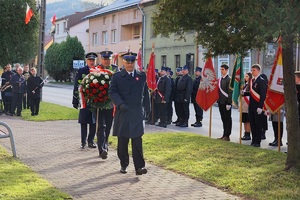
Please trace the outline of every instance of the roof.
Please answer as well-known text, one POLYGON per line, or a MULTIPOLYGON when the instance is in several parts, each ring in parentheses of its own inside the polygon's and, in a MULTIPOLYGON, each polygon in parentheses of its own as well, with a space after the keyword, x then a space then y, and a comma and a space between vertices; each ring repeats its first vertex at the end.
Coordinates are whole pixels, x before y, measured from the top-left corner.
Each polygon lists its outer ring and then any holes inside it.
POLYGON ((151 2, 155 2, 155 0, 141 0, 140 3, 141 4, 150 3, 151 2))
POLYGON ((88 15, 98 10, 99 10, 99 8, 95 8, 97 9, 94 9, 82 12, 77 12, 71 15, 65 16, 58 19, 56 21, 64 20, 66 19, 68 20, 67 27, 68 29, 78 24, 85 19, 83 19, 83 18, 88 15))
POLYGON ((84 19, 92 18, 97 16, 106 14, 112 12, 118 11, 121 10, 135 6, 139 4, 140 0, 117 0, 107 6, 104 7, 99 9, 93 13, 84 17, 84 19))

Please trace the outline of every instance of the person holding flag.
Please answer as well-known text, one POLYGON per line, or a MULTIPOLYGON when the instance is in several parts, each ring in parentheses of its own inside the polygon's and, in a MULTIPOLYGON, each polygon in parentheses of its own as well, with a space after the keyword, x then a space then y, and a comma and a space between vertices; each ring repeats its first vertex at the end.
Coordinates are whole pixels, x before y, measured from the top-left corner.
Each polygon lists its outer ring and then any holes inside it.
POLYGON ((230 141, 230 137, 232 129, 232 122, 231 111, 232 105, 231 107, 232 101, 232 91, 229 86, 230 86, 230 82, 231 78, 228 74, 228 69, 229 69, 228 65, 224 64, 220 66, 221 74, 222 77, 219 80, 219 95, 218 104, 219 110, 223 124, 223 135, 220 139, 226 141, 230 141))

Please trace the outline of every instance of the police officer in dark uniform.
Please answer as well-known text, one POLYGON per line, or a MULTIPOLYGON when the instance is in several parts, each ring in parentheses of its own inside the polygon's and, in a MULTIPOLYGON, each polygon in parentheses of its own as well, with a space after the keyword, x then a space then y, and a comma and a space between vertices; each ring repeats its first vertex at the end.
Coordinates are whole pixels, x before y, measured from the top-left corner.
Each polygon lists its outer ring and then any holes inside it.
POLYGON ((31 75, 27 80, 27 88, 28 88, 27 92, 28 98, 27 100, 29 101, 30 105, 31 114, 32 116, 40 114, 39 113, 40 98, 41 90, 44 85, 43 81, 41 77, 37 75, 37 71, 36 68, 32 68, 31 71, 31 75))
POLYGON ((193 90, 191 96, 191 102, 193 103, 195 112, 196 120, 197 121, 193 124, 190 125, 196 127, 200 127, 202 126, 203 112, 203 111, 199 106, 196 101, 196 98, 197 94, 201 79, 201 75, 202 69, 203 68, 197 67, 195 69, 195 74, 196 76, 193 82, 193 90))
POLYGON ((188 127, 189 113, 189 109, 190 99, 193 88, 193 81, 189 74, 189 68, 186 64, 182 69, 182 75, 179 79, 176 86, 177 92, 176 96, 176 100, 178 103, 179 108, 178 109, 179 115, 183 117, 179 118, 179 122, 175 124, 177 125, 176 126, 184 127, 188 127))
POLYGON ((175 94, 174 87, 174 81, 172 77, 173 73, 171 69, 171 68, 168 67, 167 74, 168 77, 170 81, 171 85, 171 90, 170 99, 168 103, 167 104, 168 115, 167 120, 167 125, 172 123, 173 112, 173 108, 172 104, 173 106, 174 92, 175 94))
MULTIPOLYGON (((83 148, 86 146, 87 130, 87 124, 89 124, 89 132, 87 142, 88 140, 88 147, 92 148, 96 148, 96 145, 93 143, 96 131, 96 127, 95 118, 93 112, 91 112, 90 107, 88 104, 87 107, 79 110, 79 117, 78 122, 80 123, 81 129, 81 146, 79 147, 83 148)), ((97 53, 91 52, 85 55, 87 65, 84 67, 79 69, 76 75, 74 85, 73 94, 73 98, 72 103, 74 108, 78 110, 79 104, 78 86, 79 82, 77 81, 81 81, 84 77, 86 75, 90 73, 90 68, 94 66, 95 65, 95 61, 97 57, 97 53)))
POLYGON ((173 91, 173 99, 174 103, 175 111, 177 118, 177 120, 171 123, 176 124, 181 120, 178 119, 182 118, 182 115, 181 117, 178 109, 179 109, 178 103, 180 102, 177 102, 176 98, 177 92, 177 84, 179 79, 182 75, 182 67, 178 67, 177 69, 176 67, 176 74, 177 76, 174 82, 173 91))
POLYGON ((12 69, 10 64, 9 63, 6 67, 6 71, 2 74, 1 79, 2 77, 2 82, 1 93, 4 105, 4 110, 5 114, 10 115, 11 113, 11 108, 12 98, 11 100, 12 93, 12 89, 9 85, 9 82, 13 74, 12 69))
POLYGON ((23 74, 23 68, 21 67, 19 67, 16 72, 18 73, 13 74, 9 82, 12 87, 12 101, 11 112, 11 116, 15 115, 15 111, 17 107, 17 116, 21 116, 22 108, 22 104, 23 96, 26 95, 27 90, 26 87, 26 80, 23 74))
POLYGON ((149 111, 150 107, 149 97, 149 93, 146 81, 146 75, 145 73, 134 69, 134 65, 136 54, 129 52, 123 56, 124 69, 114 74, 112 78, 109 91, 109 95, 116 107, 116 110, 113 128, 113 135, 118 137, 117 153, 120 160, 121 167, 120 172, 123 173, 127 173, 126 169, 129 164, 129 158, 128 147, 129 139, 131 139, 132 153, 136 175, 146 174, 147 172, 143 155, 142 142, 142 136, 144 132, 143 120, 145 111, 149 111))
MULTIPOLYGON (((108 149, 108 139, 111 129, 113 121, 113 104, 112 102, 109 109, 99 109, 97 110, 98 118, 97 116, 98 122, 97 139, 97 143, 99 152, 99 156, 103 159, 107 159, 108 149)), ((108 69, 114 72, 118 71, 118 67, 114 65, 111 65, 111 57, 114 53, 111 51, 102 51, 101 53, 100 51, 101 58, 101 62, 100 67, 103 69, 108 69)))
POLYGON ((160 119, 158 126, 166 128, 167 127, 168 115, 168 108, 167 106, 170 101, 171 89, 171 82, 168 76, 167 75, 167 67, 161 67, 160 77, 157 82, 157 87, 155 101, 157 103, 159 111, 160 111, 159 117, 160 119))

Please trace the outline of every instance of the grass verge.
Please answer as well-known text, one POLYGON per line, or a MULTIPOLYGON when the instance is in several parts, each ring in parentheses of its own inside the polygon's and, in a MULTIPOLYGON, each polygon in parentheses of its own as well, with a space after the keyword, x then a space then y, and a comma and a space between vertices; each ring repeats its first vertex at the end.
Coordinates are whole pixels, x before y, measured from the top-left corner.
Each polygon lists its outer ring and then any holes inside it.
MULTIPOLYGON (((154 134, 146 134, 143 136, 144 150, 144 155, 146 160, 156 165, 188 176, 222 189, 233 194, 252 199, 271 200, 278 199, 291 200, 300 198, 300 172, 295 170, 288 172, 283 171, 285 164, 286 154, 254 147, 213 139, 199 135, 187 133, 156 133, 154 134)), ((115 148, 117 142, 116 137, 109 138, 115 148)))
POLYGON ((68 194, 62 192, 53 186, 47 181, 42 178, 25 165, 21 163, 18 159, 14 158, 7 154, 5 150, 1 146, 0 149, 0 200, 12 200, 10 199, 18 200, 30 200, 34 199, 53 200, 61 200, 72 199, 68 194))
POLYGON ((75 108, 70 108, 51 103, 41 101, 39 115, 37 116, 31 116, 31 111, 28 109, 22 111, 22 118, 23 120, 32 121, 46 121, 65 120, 73 120, 78 119, 78 110, 74 109, 75 108))

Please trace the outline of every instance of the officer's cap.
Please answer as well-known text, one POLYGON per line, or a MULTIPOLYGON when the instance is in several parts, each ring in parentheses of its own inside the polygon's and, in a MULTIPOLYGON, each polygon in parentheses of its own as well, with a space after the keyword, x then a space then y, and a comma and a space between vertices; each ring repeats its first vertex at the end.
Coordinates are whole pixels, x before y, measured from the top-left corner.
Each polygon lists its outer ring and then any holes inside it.
POLYGON ((181 72, 182 71, 182 67, 177 67, 176 70, 176 72, 181 72))
POLYGON ((167 71, 169 69, 166 67, 162 66, 161 69, 161 71, 167 71))
POLYGON ((202 68, 200 67, 196 67, 195 69, 196 73, 197 71, 202 72, 202 68))
POLYGON ((87 53, 85 57, 87 60, 94 60, 98 57, 96 53, 92 52, 88 53, 87 53))
POLYGON ((170 76, 174 75, 173 74, 173 71, 170 71, 170 76))
POLYGON ((100 52, 101 57, 104 58, 111 58, 111 57, 113 53, 112 51, 104 51, 100 52))
POLYGON ((122 55, 124 60, 126 60, 126 62, 131 62, 132 63, 133 61, 134 63, 137 55, 136 53, 129 52, 127 53, 126 53, 122 55))
POLYGON ((219 67, 226 69, 226 70, 230 67, 226 64, 224 64, 219 67))
POLYGON ((155 72, 158 73, 158 69, 155 69, 155 72))
POLYGON ((189 70, 189 66, 185 65, 182 67, 182 70, 189 70))

